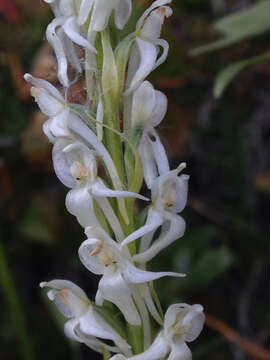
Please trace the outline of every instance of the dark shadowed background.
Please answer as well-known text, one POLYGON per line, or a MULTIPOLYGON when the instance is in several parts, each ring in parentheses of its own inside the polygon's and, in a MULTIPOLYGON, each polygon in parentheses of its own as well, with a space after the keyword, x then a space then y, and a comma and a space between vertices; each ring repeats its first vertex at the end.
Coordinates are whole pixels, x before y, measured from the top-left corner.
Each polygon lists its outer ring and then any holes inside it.
MULTIPOLYGON (((187 172, 191 175, 188 205, 183 215, 187 223, 186 235, 163 252, 151 264, 153 269, 179 271, 187 273, 186 279, 164 279, 155 283, 164 307, 174 302, 202 303, 208 316, 205 328, 198 340, 191 345, 195 360, 227 360, 270 359, 270 280, 269 276, 270 186, 270 64, 258 65, 246 70, 235 79, 219 101, 213 98, 213 82, 218 72, 231 62, 266 51, 270 40, 269 33, 213 53, 192 57, 188 55, 189 49, 218 38, 211 24, 220 17, 244 8, 255 2, 246 0, 174 0, 173 5, 174 14, 165 24, 163 36, 170 44, 170 53, 167 61, 150 76, 154 85, 169 97, 169 109, 166 119, 159 128, 173 167, 184 161, 188 163, 187 172)), ((98 278, 87 271, 78 259, 77 249, 85 237, 74 217, 67 213, 64 204, 66 189, 58 180, 53 171, 51 159, 51 146, 41 131, 45 119, 29 94, 29 86, 23 81, 23 73, 28 72, 56 83, 55 60, 52 52, 45 40, 45 29, 52 17, 49 7, 40 0, 0 0, 0 207, 1 214, 0 225, 0 360, 25 359, 32 360, 59 359, 71 360, 96 359, 96 355, 84 346, 70 344, 63 334, 62 325, 55 317, 38 285, 40 281, 58 278, 69 279, 85 289, 92 300, 96 291, 98 278), (19 339, 23 339, 23 349, 19 339)), ((70 93, 71 101, 81 102, 84 97, 82 85, 78 82, 70 93)), ((138 11, 142 11, 149 1, 137 0, 138 11)), ((131 19, 130 30, 134 23, 131 19)))

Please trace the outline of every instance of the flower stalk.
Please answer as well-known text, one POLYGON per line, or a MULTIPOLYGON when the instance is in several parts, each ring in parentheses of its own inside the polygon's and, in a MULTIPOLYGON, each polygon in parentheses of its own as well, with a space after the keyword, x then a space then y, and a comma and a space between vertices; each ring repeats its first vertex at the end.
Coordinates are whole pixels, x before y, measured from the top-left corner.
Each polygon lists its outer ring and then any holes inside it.
POLYGON ((186 275, 172 272, 152 272, 147 270, 147 263, 173 242, 181 238, 185 231, 185 221, 179 214, 186 207, 189 176, 181 173, 187 165, 183 163, 171 171, 165 150, 156 129, 165 116, 167 109, 167 98, 146 79, 151 72, 166 60, 169 44, 160 36, 164 19, 172 15, 171 0, 156 0, 141 16, 134 31, 120 41, 114 36, 116 31, 122 30, 132 14, 132 0, 46 0, 51 6, 56 18, 48 25, 46 35, 55 52, 58 63, 58 79, 62 89, 56 88, 44 80, 25 74, 25 79, 32 84, 31 92, 43 113, 49 116, 43 128, 53 146, 53 163, 57 177, 69 190, 66 197, 66 208, 78 221, 87 236, 78 249, 79 258, 87 270, 100 276, 97 293, 94 301, 90 301, 83 290, 71 282, 57 279, 39 285, 48 288, 48 296, 67 319, 64 328, 65 335, 73 340, 84 344, 103 355, 103 359, 120 360, 128 359, 137 360, 191 360, 191 353, 186 343, 195 339, 202 329, 204 318, 202 305, 173 304, 169 307, 164 316, 159 299, 154 289, 153 281, 165 276, 182 277, 186 275), (65 96, 70 86, 82 77, 87 91, 87 101, 83 104, 68 103, 65 96), (148 206, 146 219, 140 226, 136 225, 137 199, 148 206), (151 199, 141 194, 144 181, 151 194, 151 199))

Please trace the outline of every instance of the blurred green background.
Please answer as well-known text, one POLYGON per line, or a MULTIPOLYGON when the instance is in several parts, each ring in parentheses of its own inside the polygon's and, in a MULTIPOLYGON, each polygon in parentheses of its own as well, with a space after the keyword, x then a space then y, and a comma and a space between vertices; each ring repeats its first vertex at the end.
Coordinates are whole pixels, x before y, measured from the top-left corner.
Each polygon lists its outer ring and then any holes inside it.
MULTIPOLYGON (((199 339, 191 345, 195 360, 225 360, 270 359, 270 263, 269 240, 270 220, 270 65, 266 63, 249 68, 237 77, 218 101, 213 97, 213 85, 217 73, 232 62, 264 53, 269 47, 269 33, 250 39, 246 39, 228 48, 195 57, 188 56, 191 49, 217 39, 219 35, 213 30, 212 23, 221 17, 245 9, 256 2, 247 0, 175 0, 173 4, 174 14, 166 23, 162 36, 170 42, 170 52, 167 62, 157 69, 151 77, 152 83, 169 97, 169 112, 159 129, 173 167, 183 160, 188 164, 187 172, 191 175, 188 205, 183 215, 187 223, 186 234, 152 262, 152 269, 182 271, 188 275, 185 279, 167 279, 156 282, 156 288, 165 307, 174 302, 202 303, 207 314, 207 324, 199 339)), ((77 256, 77 250, 85 235, 75 219, 65 209, 64 202, 66 190, 53 173, 51 158, 51 147, 42 132, 42 124, 46 120, 36 106, 22 77, 25 72, 56 82, 55 61, 52 51, 45 40, 45 29, 52 17, 49 7, 40 0, 0 0, 0 7, 0 110, 0 306, 1 310, 0 341, 0 360, 24 359, 35 360, 52 359, 79 360, 99 358, 86 347, 70 344, 63 334, 38 286, 40 281, 62 278, 76 282, 93 298, 96 291, 98 278, 84 269, 77 256), (30 341, 32 345, 21 347, 18 333, 27 345, 30 341), (20 316, 19 308, 23 309, 24 317, 20 316)), ((82 87, 78 83, 72 91, 73 101, 80 102, 82 87)), ((134 1, 141 12, 150 1, 134 1)))

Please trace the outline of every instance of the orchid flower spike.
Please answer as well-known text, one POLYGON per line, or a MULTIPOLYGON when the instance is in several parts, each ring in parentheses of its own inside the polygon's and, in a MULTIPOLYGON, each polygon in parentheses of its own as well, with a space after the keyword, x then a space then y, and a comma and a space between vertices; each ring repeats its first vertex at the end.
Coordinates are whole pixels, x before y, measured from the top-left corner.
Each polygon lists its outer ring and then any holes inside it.
POLYGON ((136 31, 136 41, 131 54, 128 70, 126 95, 128 95, 137 88, 146 77, 157 67, 165 61, 168 53, 169 46, 167 42, 160 38, 161 30, 165 17, 168 17, 172 15, 172 9, 168 6, 164 6, 172 1, 170 0, 157 0, 148 8, 137 22, 136 31), (163 54, 159 55, 160 47, 163 54))
POLYGON ((44 123, 43 128, 44 132, 53 144, 55 142, 57 137, 70 137, 71 134, 67 126, 70 118, 70 111, 63 97, 59 91, 55 87, 45 80, 31 76, 29 73, 24 75, 25 80, 33 85, 31 89, 31 93, 35 100, 38 104, 42 112, 50 118, 44 123))
POLYGON ((151 191, 152 197, 152 204, 149 210, 145 225, 140 228, 128 236, 122 243, 123 246, 141 237, 139 253, 133 256, 133 261, 141 263, 145 263, 149 261, 163 249, 179 238, 183 236, 185 229, 185 222, 183 218, 176 214, 183 210, 186 205, 187 200, 188 184, 189 176, 184 174, 179 176, 177 175, 185 168, 186 164, 182 163, 175 169, 158 177, 153 183, 151 191), (153 237, 155 232, 159 227, 161 225, 161 232, 158 238, 152 243, 153 237))
POLYGON ((102 345, 106 348, 106 344, 100 341, 99 339, 104 339, 111 340, 116 344, 117 348, 110 347, 110 351, 120 349, 125 353, 129 346, 123 338, 95 311, 84 291, 72 282, 64 280, 51 280, 53 281, 39 283, 42 288, 47 287, 50 289, 47 294, 49 299, 54 302, 58 309, 65 317, 69 319, 64 326, 65 334, 72 339, 81 342, 85 343, 89 346, 93 345, 94 347, 102 345))
POLYGON ((148 188, 151 188, 153 182, 158 176, 169 172, 170 170, 166 152, 154 127, 158 126, 166 114, 167 108, 167 98, 162 92, 155 90, 151 83, 147 81, 144 81, 133 94, 131 113, 131 127, 142 127, 143 131, 139 146, 139 153, 140 153, 144 169, 144 178, 148 188))
POLYGON ((87 147, 84 143, 71 141, 67 139, 60 138, 55 144, 53 150, 53 161, 56 174, 62 183, 71 189, 67 195, 66 200, 66 207, 70 213, 77 217, 79 223, 84 227, 95 225, 100 226, 94 211, 93 199, 95 199, 103 211, 116 235, 118 241, 123 240, 123 232, 118 220, 107 198, 112 197, 120 198, 125 197, 136 197, 144 200, 148 200, 139 194, 126 191, 122 191, 112 190, 107 187, 97 173, 97 165, 94 152, 87 147))
POLYGON ((127 249, 122 250, 121 246, 114 241, 102 228, 92 227, 88 227, 85 231, 88 239, 82 243, 79 249, 79 257, 85 267, 93 273, 99 275, 103 275, 99 283, 98 290, 96 297, 96 303, 101 306, 105 299, 115 304, 123 314, 127 322, 133 325, 141 325, 141 319, 133 300, 132 288, 131 284, 140 284, 155 280, 165 276, 170 276, 183 277, 183 274, 168 272, 156 272, 145 271, 135 267, 130 258, 130 255, 127 249))
POLYGON ((203 308, 201 305, 175 304, 169 307, 165 315, 164 324, 164 328, 158 335, 150 347, 144 352, 134 356, 129 357, 119 354, 114 355, 110 360, 158 360, 165 357, 169 360, 191 360, 192 356, 191 352, 186 343, 195 340, 199 335, 203 327, 205 316, 203 312, 203 308))

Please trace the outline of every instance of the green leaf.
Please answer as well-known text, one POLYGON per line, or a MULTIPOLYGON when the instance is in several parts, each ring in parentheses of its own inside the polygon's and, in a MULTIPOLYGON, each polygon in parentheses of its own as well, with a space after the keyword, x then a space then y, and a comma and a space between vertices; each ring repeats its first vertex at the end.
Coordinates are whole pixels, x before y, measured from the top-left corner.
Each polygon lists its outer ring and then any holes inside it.
POLYGON ((193 264, 192 271, 187 275, 192 283, 192 287, 195 287, 205 285, 211 282, 230 267, 234 261, 234 257, 228 248, 224 247, 218 249, 214 249, 208 250, 204 253, 198 258, 197 263, 193 264))
POLYGON ((216 98, 218 98, 222 95, 224 91, 237 74, 248 66, 269 61, 270 59, 270 52, 266 52, 265 54, 258 56, 245 60, 232 64, 227 67, 219 73, 216 79, 214 89, 214 94, 216 98))
POLYGON ((270 0, 264 0, 252 6, 251 6, 246 10, 237 12, 232 15, 227 16, 217 22, 214 26, 215 29, 225 35, 225 38, 219 40, 209 44, 201 46, 190 51, 190 54, 194 56, 207 52, 215 50, 220 49, 233 44, 243 39, 261 34, 269 30, 270 30, 270 0))

